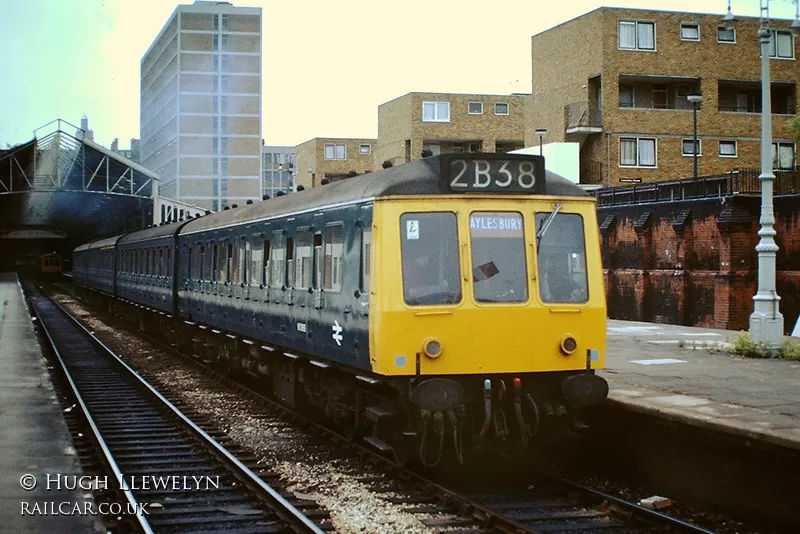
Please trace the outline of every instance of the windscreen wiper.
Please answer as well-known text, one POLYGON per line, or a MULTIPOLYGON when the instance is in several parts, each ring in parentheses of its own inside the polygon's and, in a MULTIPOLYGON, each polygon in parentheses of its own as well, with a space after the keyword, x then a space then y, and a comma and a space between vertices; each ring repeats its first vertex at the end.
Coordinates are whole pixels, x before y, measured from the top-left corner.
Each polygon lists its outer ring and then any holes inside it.
POLYGON ((557 203, 554 208, 554 209, 547 217, 544 221, 536 236, 537 240, 537 249, 541 239, 550 227, 556 215, 561 209, 561 204, 557 203))

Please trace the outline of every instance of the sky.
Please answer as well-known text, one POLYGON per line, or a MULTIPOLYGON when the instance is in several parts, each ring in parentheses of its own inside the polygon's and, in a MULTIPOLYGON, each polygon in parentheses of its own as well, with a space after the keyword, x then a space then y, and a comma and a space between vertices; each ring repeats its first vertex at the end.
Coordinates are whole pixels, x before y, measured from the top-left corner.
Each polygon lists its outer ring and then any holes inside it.
MULTIPOLYGON (((549 2, 542 0, 401 0, 393 2, 354 0, 230 0, 234 5, 262 7, 263 51, 262 136, 267 144, 294 146, 315 137, 377 138, 377 106, 411 91, 504 94, 531 92, 530 36, 602 6, 612 6, 723 14, 727 8, 727 0, 632 0, 622 3, 575 0, 549 2)), ((60 117, 77 126, 85 113, 98 143, 108 146, 115 137, 120 139, 120 148, 128 148, 130 138, 139 138, 139 104, 140 60, 180 1, 161 0, 0 0, 0 148, 31 140, 35 130, 60 117)), ((793 19, 796 9, 791 0, 771 0, 771 17, 793 19)), ((758 16, 758 0, 731 0, 734 15, 758 16)))

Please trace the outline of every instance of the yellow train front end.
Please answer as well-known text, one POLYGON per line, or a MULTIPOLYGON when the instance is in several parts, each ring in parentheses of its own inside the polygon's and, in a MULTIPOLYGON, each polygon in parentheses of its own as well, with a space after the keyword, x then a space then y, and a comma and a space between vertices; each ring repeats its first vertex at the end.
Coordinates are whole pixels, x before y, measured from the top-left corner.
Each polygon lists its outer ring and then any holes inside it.
POLYGON ((370 350, 372 370, 395 384, 407 399, 406 409, 414 421, 406 433, 420 439, 423 462, 432 463, 451 447, 459 458, 470 445, 494 447, 501 443, 526 444, 538 436, 582 425, 578 416, 583 408, 601 403, 608 393, 607 383, 593 372, 604 365, 606 342, 606 305, 594 198, 583 196, 473 194, 456 195, 388 197, 375 200, 372 231, 373 261, 370 326, 370 350), (438 440, 436 435, 454 436, 452 440, 438 440))

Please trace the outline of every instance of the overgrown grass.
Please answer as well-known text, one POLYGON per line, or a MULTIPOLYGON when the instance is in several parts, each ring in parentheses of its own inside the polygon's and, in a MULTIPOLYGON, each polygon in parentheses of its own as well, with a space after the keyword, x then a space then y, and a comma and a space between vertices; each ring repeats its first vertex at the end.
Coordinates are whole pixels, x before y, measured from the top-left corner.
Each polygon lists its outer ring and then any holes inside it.
POLYGON ((754 358, 766 358, 775 357, 788 360, 796 361, 800 361, 800 343, 785 339, 780 348, 774 352, 769 350, 765 344, 754 342, 748 333, 742 332, 736 336, 733 346, 734 353, 747 357, 754 358))

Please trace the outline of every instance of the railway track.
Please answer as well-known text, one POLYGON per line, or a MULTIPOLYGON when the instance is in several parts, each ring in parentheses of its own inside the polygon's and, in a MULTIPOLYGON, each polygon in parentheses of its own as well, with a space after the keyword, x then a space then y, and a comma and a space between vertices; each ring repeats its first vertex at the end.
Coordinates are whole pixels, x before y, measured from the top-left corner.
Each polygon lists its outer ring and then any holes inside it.
POLYGON ((172 532, 220 532, 240 534, 270 532, 323 533, 322 529, 156 391, 99 340, 46 296, 31 294, 31 303, 61 365, 66 378, 105 458, 110 474, 106 477, 95 477, 93 484, 103 490, 114 486, 126 499, 117 509, 134 516, 140 530, 147 533, 172 532))
POLYGON ((393 503, 412 506, 411 510, 422 513, 439 511, 449 515, 437 520, 423 522, 431 527, 437 527, 449 532, 491 532, 514 533, 543 532, 676 532, 710 533, 710 531, 680 520, 551 475, 539 474, 527 483, 510 487, 505 482, 476 489, 474 485, 464 485, 445 481, 438 483, 406 469, 400 469, 385 457, 348 440, 327 427, 311 421, 234 379, 218 372, 177 351, 166 343, 150 336, 145 336, 151 342, 203 372, 207 377, 266 407, 271 412, 278 411, 318 433, 320 441, 348 449, 348 455, 354 452, 392 476, 368 478, 361 480, 376 493, 389 495, 383 499, 393 503))

